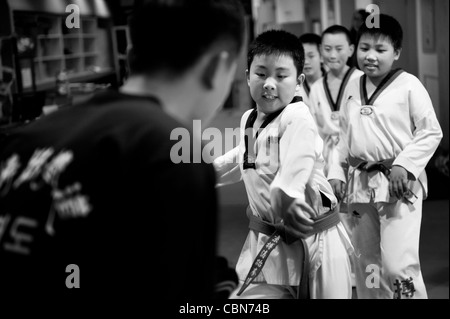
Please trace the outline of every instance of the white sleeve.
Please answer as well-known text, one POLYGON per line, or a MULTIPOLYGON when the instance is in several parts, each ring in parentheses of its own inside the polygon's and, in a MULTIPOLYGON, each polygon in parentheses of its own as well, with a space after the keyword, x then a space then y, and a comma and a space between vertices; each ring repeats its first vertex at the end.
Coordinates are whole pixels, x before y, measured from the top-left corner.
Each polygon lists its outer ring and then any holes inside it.
POLYGON ((322 77, 320 80, 318 80, 312 85, 309 99, 310 103, 310 107, 311 113, 316 124, 318 129, 318 132, 321 138, 324 139, 333 132, 326 128, 327 127, 326 123, 325 116, 330 116, 329 112, 323 111, 323 105, 320 104, 320 96, 322 87, 319 81, 323 81, 322 77))
POLYGON ((443 136, 443 134, 435 113, 431 100, 427 91, 417 78, 415 77, 413 85, 409 92, 408 102, 410 106, 411 121, 414 125, 414 136, 412 142, 405 147, 396 158, 393 164, 401 166, 414 175, 416 180, 425 168, 428 162, 436 150, 443 136))
POLYGON ((285 129, 280 140, 279 151, 280 162, 278 171, 271 185, 270 190, 271 205, 275 212, 280 213, 286 209, 293 199, 299 199, 305 201, 305 191, 306 185, 311 175, 316 159, 316 140, 318 136, 317 128, 311 115, 309 112, 299 112, 298 116, 290 117, 285 129))
POLYGON ((333 161, 331 162, 327 176, 327 180, 336 179, 343 181, 341 182, 346 182, 347 161, 347 158, 349 154, 349 151, 347 143, 348 139, 347 135, 348 133, 348 124, 349 120, 348 115, 348 109, 347 104, 349 100, 348 94, 344 94, 343 98, 345 102, 342 106, 339 112, 339 141, 336 147, 336 150, 338 154, 338 162, 333 161))
POLYGON ((316 119, 317 114, 318 102, 317 89, 314 87, 318 86, 313 84, 311 88, 310 94, 309 97, 309 104, 308 106, 310 110, 310 112, 314 120, 317 124, 317 117, 316 119))
POLYGON ((222 156, 218 157, 214 160, 213 164, 217 173, 218 180, 216 186, 218 187, 235 183, 239 182, 242 178, 240 169, 239 164, 239 144, 238 146, 229 151, 222 156))

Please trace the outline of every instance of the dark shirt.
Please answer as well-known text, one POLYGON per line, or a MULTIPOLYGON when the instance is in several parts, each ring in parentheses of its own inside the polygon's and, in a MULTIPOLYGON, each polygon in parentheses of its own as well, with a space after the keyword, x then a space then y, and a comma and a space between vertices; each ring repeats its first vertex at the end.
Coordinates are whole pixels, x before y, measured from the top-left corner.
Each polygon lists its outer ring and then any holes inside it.
POLYGON ((67 290, 66 281, 75 284, 76 269, 67 266, 73 264, 78 266, 80 291, 114 295, 132 296, 136 294, 168 299, 181 298, 185 299, 208 298, 212 296, 216 233, 217 203, 215 187, 215 173, 212 164, 198 163, 173 163, 170 156, 171 148, 179 141, 169 139, 172 130, 183 126, 165 113, 156 98, 128 96, 109 90, 98 94, 83 104, 65 108, 14 130, 0 146, 0 289, 17 288, 30 289, 67 290))

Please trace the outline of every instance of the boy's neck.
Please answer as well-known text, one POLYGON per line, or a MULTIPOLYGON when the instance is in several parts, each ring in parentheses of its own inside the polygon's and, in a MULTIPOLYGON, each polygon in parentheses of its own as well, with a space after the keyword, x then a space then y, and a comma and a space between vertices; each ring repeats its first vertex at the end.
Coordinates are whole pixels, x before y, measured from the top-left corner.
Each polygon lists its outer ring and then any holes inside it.
POLYGON ((329 73, 335 78, 342 80, 344 77, 346 73, 350 68, 348 65, 345 65, 344 67, 338 70, 334 69, 330 69, 329 73))
POLYGON ((306 80, 310 86, 318 80, 322 76, 321 73, 318 73, 313 75, 307 76, 306 75, 306 80))
POLYGON ((259 108, 257 112, 257 117, 256 122, 260 122, 260 123, 264 122, 270 113, 266 113, 262 112, 259 108))
POLYGON ((195 95, 187 93, 191 87, 189 83, 167 79, 163 77, 149 77, 137 75, 135 76, 130 76, 125 83, 120 89, 121 93, 139 96, 147 96, 151 95, 157 98, 161 101, 163 110, 180 122, 185 123, 191 122, 191 109, 190 105, 194 103, 187 98, 195 95), (174 94, 174 92, 178 92, 178 94, 174 94))
POLYGON ((376 87, 380 86, 379 85, 385 78, 389 73, 388 73, 383 76, 379 77, 371 77, 367 76, 367 77, 372 84, 376 87))

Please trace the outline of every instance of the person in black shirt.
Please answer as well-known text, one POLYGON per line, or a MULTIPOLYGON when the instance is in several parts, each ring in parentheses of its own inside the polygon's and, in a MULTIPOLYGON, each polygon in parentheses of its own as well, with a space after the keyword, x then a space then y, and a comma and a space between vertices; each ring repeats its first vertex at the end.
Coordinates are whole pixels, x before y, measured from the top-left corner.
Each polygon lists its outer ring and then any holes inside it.
POLYGON ((243 10, 238 1, 220 0, 174 0, 170 1, 140 1, 129 21, 131 44, 129 55, 130 77, 118 91, 109 89, 81 104, 61 109, 13 131, 0 145, 0 289, 58 291, 76 288, 85 293, 98 293, 102 297, 132 298, 142 296, 163 299, 207 299, 213 297, 216 237, 217 200, 215 188, 215 173, 212 164, 187 162, 175 163, 171 151, 176 142, 171 135, 175 129, 187 127, 195 119, 206 121, 212 117, 228 95, 237 66, 237 59, 243 47, 245 31, 243 10))

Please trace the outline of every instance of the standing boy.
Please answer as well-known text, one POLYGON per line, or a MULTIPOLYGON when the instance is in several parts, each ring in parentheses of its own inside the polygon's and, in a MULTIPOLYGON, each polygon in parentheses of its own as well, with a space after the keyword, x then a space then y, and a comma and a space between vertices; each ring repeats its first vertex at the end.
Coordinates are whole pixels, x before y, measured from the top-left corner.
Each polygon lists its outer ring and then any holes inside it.
POLYGON ((355 78, 360 77, 363 73, 355 68, 350 68, 347 64, 348 59, 353 55, 354 47, 351 43, 350 32, 344 27, 337 24, 326 29, 322 34, 322 57, 329 70, 325 75, 322 80, 318 81, 311 87, 310 100, 310 107, 319 129, 319 133, 324 141, 323 155, 326 163, 325 168, 325 175, 327 176, 330 164, 338 158, 335 149, 339 139, 339 111, 343 101, 342 97, 349 81, 355 78))
POLYGON ((393 63, 400 58, 403 34, 400 24, 392 17, 381 14, 379 28, 368 28, 363 24, 359 31, 357 57, 360 68, 364 71, 364 75, 350 83, 344 97, 345 103, 341 111, 341 133, 338 147, 339 161, 332 166, 329 177, 336 195, 347 200, 353 223, 352 240, 359 258, 355 258, 356 285, 358 298, 387 299, 428 298, 420 269, 419 254, 419 241, 422 212, 422 201, 427 195, 427 182, 425 168, 442 138, 442 132, 427 91, 416 77, 400 69, 392 69, 393 63))
POLYGON ((351 298, 350 267, 348 252, 352 246, 335 209, 337 202, 330 185, 323 174, 322 142, 308 107, 299 99, 294 97, 296 89, 304 79, 302 72, 304 60, 303 47, 296 36, 285 31, 269 30, 258 36, 249 49, 247 79, 251 95, 257 107, 244 113, 241 120, 241 142, 237 147, 215 160, 215 165, 220 177, 219 186, 244 180, 249 202, 248 216, 250 220, 250 230, 241 252, 236 268, 242 285, 237 295, 242 298, 306 298, 351 298))
MULTIPOLYGON (((119 305, 140 296, 162 299, 209 298, 213 295, 217 206, 214 167, 205 163, 174 163, 170 155, 175 142, 170 137, 174 129, 190 126, 194 119, 209 119, 228 95, 234 76, 245 33, 243 9, 237 1, 221 0, 136 1, 137 6, 130 20, 131 50, 129 57, 131 75, 119 91, 108 90, 97 95, 87 102, 60 110, 18 129, 7 138, 0 148, 0 289, 59 291, 79 286, 78 293, 93 293, 108 301, 117 300, 119 305), (191 38, 192 33, 203 36, 191 38)), ((49 294, 39 294, 50 300, 49 294)))
POLYGON ((305 54, 305 61, 303 71, 305 78, 299 89, 296 93, 297 96, 301 96, 305 104, 310 108, 310 103, 309 99, 310 91, 311 86, 324 75, 325 72, 322 66, 322 58, 320 52, 321 38, 319 35, 312 33, 307 33, 300 36, 299 39, 303 46, 305 54))

